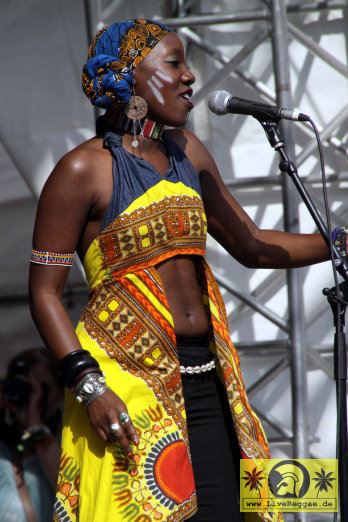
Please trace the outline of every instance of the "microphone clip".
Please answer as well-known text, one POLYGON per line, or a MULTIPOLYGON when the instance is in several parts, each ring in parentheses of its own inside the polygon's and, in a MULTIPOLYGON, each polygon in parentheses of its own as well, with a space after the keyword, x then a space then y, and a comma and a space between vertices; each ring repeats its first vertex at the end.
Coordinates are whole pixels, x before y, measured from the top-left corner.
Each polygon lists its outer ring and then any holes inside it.
POLYGON ((266 134, 268 140, 272 148, 276 150, 285 146, 284 145, 280 133, 278 129, 279 120, 266 120, 256 117, 262 126, 266 134))

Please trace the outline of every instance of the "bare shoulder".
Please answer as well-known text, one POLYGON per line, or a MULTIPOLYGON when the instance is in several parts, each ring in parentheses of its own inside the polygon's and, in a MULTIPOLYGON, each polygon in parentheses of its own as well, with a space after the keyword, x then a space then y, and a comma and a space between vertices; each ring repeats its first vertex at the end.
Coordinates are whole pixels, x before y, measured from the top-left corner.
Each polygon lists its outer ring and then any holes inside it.
POLYGON ((186 129, 172 129, 167 131, 169 135, 185 153, 199 174, 203 171, 210 170, 216 165, 209 151, 198 137, 192 132, 186 129))
POLYGON ((109 151, 103 148, 103 141, 99 138, 91 138, 65 154, 58 162, 45 183, 41 196, 49 193, 58 195, 56 197, 68 196, 68 192, 75 194, 81 191, 87 199, 95 199, 99 190, 105 172, 109 172, 111 168, 111 159, 109 151))
POLYGON ((58 162, 56 166, 52 172, 51 176, 63 176, 72 180, 75 178, 88 181, 95 171, 96 166, 100 165, 101 162, 105 161, 109 154, 103 148, 103 143, 101 139, 97 138, 93 138, 84 142, 64 155, 58 162))

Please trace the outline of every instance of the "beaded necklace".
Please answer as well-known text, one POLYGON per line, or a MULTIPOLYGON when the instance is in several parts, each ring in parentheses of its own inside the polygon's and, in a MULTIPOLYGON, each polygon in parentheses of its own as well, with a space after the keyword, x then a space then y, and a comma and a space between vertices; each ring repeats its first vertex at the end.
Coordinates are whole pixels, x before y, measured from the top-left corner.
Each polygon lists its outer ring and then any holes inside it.
POLYGON ((136 120, 136 121, 129 119, 123 111, 117 112, 107 111, 105 114, 105 118, 107 122, 111 124, 115 129, 123 131, 130 134, 137 135, 137 134, 146 138, 153 139, 158 141, 162 141, 162 133, 164 128, 164 124, 156 122, 145 117, 143 120, 136 120))

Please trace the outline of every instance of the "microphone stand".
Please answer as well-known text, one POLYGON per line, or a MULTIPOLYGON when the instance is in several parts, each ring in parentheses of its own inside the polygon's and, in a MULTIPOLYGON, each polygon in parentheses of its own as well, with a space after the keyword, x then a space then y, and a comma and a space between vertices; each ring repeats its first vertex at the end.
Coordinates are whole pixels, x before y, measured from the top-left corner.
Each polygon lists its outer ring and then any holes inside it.
MULTIPOLYGON (((345 332, 345 314, 348 303, 348 260, 340 255, 335 245, 333 245, 334 266, 344 280, 339 286, 339 291, 334 287, 330 289, 324 288, 323 293, 327 298, 332 310, 335 331, 334 342, 334 378, 336 382, 337 417, 337 435, 339 479, 339 501, 341 522, 348 522, 348 451, 347 428, 347 358, 345 332)), ((264 129, 269 142, 274 149, 280 154, 281 160, 279 165, 280 171, 289 175, 293 181, 302 199, 311 215, 328 247, 330 248, 329 232, 297 172, 296 167, 288 155, 278 129, 278 120, 267 120, 256 117, 264 129)))

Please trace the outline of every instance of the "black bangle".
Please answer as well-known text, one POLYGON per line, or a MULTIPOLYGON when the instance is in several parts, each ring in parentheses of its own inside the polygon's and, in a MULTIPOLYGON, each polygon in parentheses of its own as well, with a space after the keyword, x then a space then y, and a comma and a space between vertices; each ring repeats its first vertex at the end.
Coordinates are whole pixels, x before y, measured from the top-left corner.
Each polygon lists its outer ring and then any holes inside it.
POLYGON ((58 363, 57 372, 60 377, 65 385, 69 388, 74 388, 75 382, 77 375, 86 370, 90 370, 96 372, 101 372, 98 362, 93 358, 87 350, 80 349, 70 353, 65 357, 58 363))
POLYGON ((86 370, 93 368, 98 370, 99 368, 97 361, 91 357, 89 358, 83 358, 75 360, 66 370, 62 377, 65 384, 65 381, 70 388, 71 382, 74 381, 77 375, 86 370))

